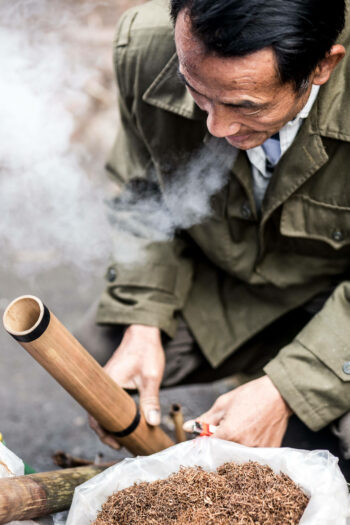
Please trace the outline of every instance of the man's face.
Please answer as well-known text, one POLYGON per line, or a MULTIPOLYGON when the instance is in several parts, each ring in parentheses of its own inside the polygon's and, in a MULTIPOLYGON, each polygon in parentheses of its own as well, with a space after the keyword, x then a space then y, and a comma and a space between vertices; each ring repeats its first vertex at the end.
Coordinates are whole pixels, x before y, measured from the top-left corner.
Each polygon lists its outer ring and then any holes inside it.
POLYGON ((275 56, 271 48, 266 48, 243 57, 227 58, 207 53, 202 43, 192 34, 190 21, 184 9, 178 16, 175 29, 175 41, 180 64, 179 71, 197 105, 208 114, 207 125, 209 132, 214 136, 225 139, 233 146, 245 150, 261 145, 264 141, 280 130, 285 124, 296 116, 306 103, 312 86, 300 96, 291 84, 281 84, 278 74, 275 56))

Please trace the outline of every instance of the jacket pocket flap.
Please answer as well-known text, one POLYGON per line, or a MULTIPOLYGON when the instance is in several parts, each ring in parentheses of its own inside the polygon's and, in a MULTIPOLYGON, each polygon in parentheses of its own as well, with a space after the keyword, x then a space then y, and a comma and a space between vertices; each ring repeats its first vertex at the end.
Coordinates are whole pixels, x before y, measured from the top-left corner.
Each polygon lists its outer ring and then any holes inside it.
POLYGON ((327 204, 315 201, 306 196, 296 195, 283 205, 280 226, 280 230, 283 235, 290 237, 308 238, 322 241, 327 243, 335 249, 339 249, 350 243, 350 208, 327 204))

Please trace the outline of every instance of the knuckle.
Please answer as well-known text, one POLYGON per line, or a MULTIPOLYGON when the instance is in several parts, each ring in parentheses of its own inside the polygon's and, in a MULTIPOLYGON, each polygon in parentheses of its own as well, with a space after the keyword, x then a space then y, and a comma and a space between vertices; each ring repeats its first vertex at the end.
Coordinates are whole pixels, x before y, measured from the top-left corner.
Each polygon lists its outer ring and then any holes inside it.
POLYGON ((141 396, 141 402, 143 406, 151 406, 157 408, 159 408, 160 405, 158 396, 146 394, 145 394, 141 396))
POLYGON ((216 405, 221 406, 226 405, 227 401, 228 401, 230 396, 229 396, 228 393, 224 394, 223 394, 218 397, 215 404, 218 404, 216 405))
POLYGON ((157 370, 151 370, 146 372, 145 378, 146 378, 148 382, 158 382, 159 378, 159 374, 157 370))

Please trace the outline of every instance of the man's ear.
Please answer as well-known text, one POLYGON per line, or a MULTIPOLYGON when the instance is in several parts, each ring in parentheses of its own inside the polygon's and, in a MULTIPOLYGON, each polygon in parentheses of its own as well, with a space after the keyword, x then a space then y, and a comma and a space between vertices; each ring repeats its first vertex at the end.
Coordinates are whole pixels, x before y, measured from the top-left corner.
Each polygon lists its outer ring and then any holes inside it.
POLYGON ((332 73, 340 61, 344 58, 345 54, 345 47, 339 44, 335 44, 327 54, 324 59, 320 61, 320 62, 316 68, 313 79, 312 78, 312 83, 318 85, 322 85, 326 83, 329 79, 332 73))

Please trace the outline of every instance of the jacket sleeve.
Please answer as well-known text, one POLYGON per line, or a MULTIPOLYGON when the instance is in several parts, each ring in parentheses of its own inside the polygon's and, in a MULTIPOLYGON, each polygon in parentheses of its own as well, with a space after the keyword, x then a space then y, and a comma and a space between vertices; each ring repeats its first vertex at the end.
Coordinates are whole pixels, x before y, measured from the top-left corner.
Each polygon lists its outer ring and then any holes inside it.
MULTIPOLYGON (((128 59, 128 46, 116 46, 115 61, 119 95, 120 124, 116 140, 106 167, 116 184, 118 195, 113 201, 111 214, 114 243, 113 260, 106 273, 107 287, 101 298, 97 315, 97 322, 101 324, 142 324, 159 327, 172 338, 176 329, 176 312, 182 309, 191 285, 192 277, 192 261, 185 238, 165 231, 163 223, 157 230, 157 215, 162 199, 160 184, 156 176, 152 157, 138 125, 135 104, 134 81, 131 63, 128 59)), ((124 17, 119 27, 119 38, 128 22, 124 17)), ((164 219, 164 212, 159 220, 164 219)))
POLYGON ((322 309, 306 326, 298 335, 292 343, 282 349, 279 353, 264 369, 291 408, 304 423, 313 431, 319 430, 346 412, 350 410, 350 282, 344 282, 337 287, 322 309))

